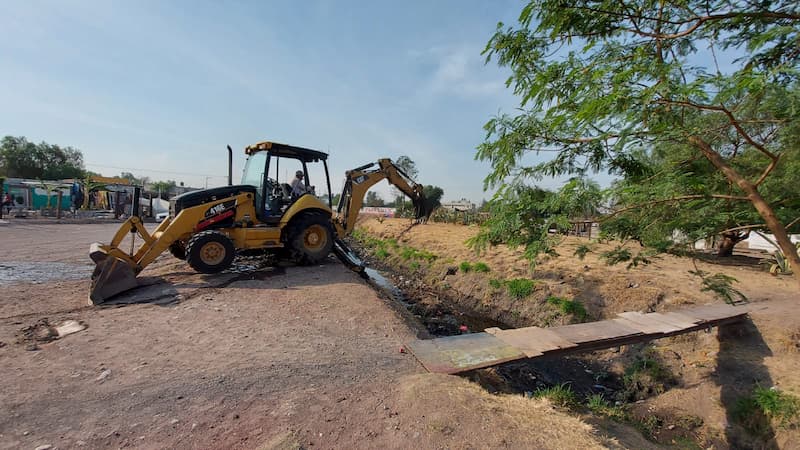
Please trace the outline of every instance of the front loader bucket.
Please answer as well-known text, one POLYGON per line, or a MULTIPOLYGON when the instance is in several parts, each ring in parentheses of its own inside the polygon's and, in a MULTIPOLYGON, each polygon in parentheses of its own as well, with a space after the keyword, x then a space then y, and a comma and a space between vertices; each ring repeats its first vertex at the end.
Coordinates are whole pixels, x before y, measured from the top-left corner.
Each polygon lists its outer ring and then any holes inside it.
POLYGON ((94 305, 102 303, 108 299, 120 293, 137 287, 136 274, 133 267, 127 262, 114 256, 110 255, 95 242, 90 248, 90 257, 96 264, 92 277, 89 299, 89 303, 94 305))

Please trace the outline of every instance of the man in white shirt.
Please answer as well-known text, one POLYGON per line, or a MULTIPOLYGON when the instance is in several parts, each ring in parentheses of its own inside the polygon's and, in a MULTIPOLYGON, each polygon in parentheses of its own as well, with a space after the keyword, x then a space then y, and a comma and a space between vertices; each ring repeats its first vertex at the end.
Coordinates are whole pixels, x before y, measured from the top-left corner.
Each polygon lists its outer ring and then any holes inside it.
POLYGON ((298 198, 307 192, 307 188, 303 180, 304 176, 304 172, 300 170, 297 170, 295 179, 291 183, 292 190, 291 195, 293 200, 298 198))

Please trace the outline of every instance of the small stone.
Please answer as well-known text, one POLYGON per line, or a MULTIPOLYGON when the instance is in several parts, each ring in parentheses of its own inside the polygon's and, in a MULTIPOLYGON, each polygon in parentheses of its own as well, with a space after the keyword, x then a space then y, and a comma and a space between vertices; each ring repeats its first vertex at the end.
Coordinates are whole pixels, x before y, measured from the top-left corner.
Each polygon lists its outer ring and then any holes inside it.
POLYGON ((179 423, 179 420, 177 419, 172 419, 170 422, 171 425, 175 425, 179 423))
POLYGON ((24 436, 28 436, 30 433, 29 431, 25 431, 21 434, 24 436))
POLYGON ((671 430, 675 429, 676 426, 674 425, 670 425, 666 428, 669 430, 671 430))
POLYGON ((198 424, 197 423, 194 423, 191 425, 191 429, 194 430, 198 427, 198 424))
POLYGON ((110 369, 106 369, 101 372, 101 374, 94 380, 96 381, 102 383, 111 376, 112 373, 110 369))
POLYGON ((46 444, 35 447, 35 450, 49 450, 53 448, 54 447, 50 444, 46 444))

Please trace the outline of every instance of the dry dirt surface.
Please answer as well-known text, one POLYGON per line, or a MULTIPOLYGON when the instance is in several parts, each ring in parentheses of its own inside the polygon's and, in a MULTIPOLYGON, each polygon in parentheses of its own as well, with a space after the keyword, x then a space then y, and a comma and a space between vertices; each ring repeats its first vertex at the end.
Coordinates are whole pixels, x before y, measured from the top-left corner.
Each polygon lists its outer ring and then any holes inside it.
MULTIPOLYGON (((560 256, 542 258, 532 270, 520 250, 503 246, 491 247, 479 256, 464 243, 478 232, 478 227, 436 223, 411 226, 409 220, 365 218, 358 225, 364 234, 388 242, 380 255, 366 243, 361 246, 370 261, 396 273, 420 295, 419 303, 436 303, 442 295, 458 303, 464 315, 483 314, 513 327, 558 325, 575 321, 575 317, 562 314, 546 300, 552 295, 578 301, 586 307, 588 320, 606 319, 624 311, 669 311, 700 304, 721 303, 711 292, 703 292, 700 279, 688 271, 698 269, 710 274, 721 273, 737 278, 733 286, 748 297, 751 321, 708 333, 702 332, 656 341, 651 345, 625 348, 586 355, 579 364, 616 373, 621 381, 637 360, 656 360, 674 379, 662 392, 636 392, 646 398, 630 401, 629 410, 652 440, 685 448, 800 448, 799 416, 784 424, 762 418, 744 419, 738 416, 743 399, 757 386, 777 389, 800 397, 800 293, 792 276, 772 276, 752 259, 744 256, 720 260, 708 255, 693 263, 690 258, 665 255, 651 258, 651 263, 628 270, 625 263, 609 266, 599 256, 617 245, 613 243, 594 243, 585 238, 568 237, 556 248, 560 256), (535 280, 535 290, 526 299, 513 298, 490 281, 523 278, 535 280), (487 273, 463 272, 458 266, 463 262, 484 262, 491 270, 487 273), (402 256, 407 248, 429 251, 435 258, 431 262, 402 256), (582 261, 573 255, 579 245, 589 245, 592 250, 582 261), (743 429, 743 422, 760 423, 757 433, 743 429)), ((512 364, 479 373, 481 378, 492 380, 499 374, 509 374, 512 364)), ((542 377, 542 366, 519 365, 514 370, 542 377)), ((581 387, 577 376, 554 381, 581 387)), ((635 255, 638 244, 630 248, 635 255)))
POLYGON ((413 325, 362 280, 333 259, 314 267, 270 267, 209 276, 195 274, 184 262, 165 255, 142 273, 143 288, 103 307, 87 306, 90 267, 87 252, 90 242, 110 240, 118 225, 39 224, 14 220, 0 225, 0 435, 0 449, 70 448, 490 448, 646 448, 652 445, 629 427, 619 425, 610 436, 574 414, 553 408, 547 401, 508 395, 492 395, 463 377, 429 375, 400 347, 415 336, 413 325), (84 330, 58 338, 56 327, 68 321, 84 330))

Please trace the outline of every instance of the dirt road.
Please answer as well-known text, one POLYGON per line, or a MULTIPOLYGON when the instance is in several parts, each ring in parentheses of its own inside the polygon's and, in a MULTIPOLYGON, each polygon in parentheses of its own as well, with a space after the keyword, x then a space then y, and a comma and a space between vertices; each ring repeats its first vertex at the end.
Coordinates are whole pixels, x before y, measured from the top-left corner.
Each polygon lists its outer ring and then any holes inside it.
POLYGON ((133 302, 94 308, 86 304, 90 268, 86 254, 90 241, 110 239, 118 225, 40 225, 13 223, 0 225, 0 343, 0 448, 145 448, 487 448, 555 448, 648 447, 641 437, 623 429, 610 439, 576 417, 550 407, 546 401, 492 395, 462 378, 427 375, 411 356, 399 350, 414 335, 413 328, 364 282, 333 259, 318 267, 271 268, 245 274, 196 275, 186 264, 166 254, 142 274, 146 293, 133 302), (50 343, 44 320, 51 326, 74 319, 88 328, 50 343))

